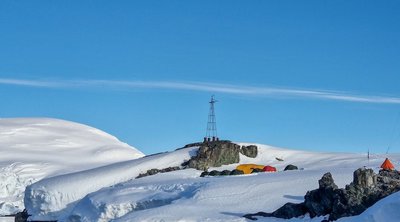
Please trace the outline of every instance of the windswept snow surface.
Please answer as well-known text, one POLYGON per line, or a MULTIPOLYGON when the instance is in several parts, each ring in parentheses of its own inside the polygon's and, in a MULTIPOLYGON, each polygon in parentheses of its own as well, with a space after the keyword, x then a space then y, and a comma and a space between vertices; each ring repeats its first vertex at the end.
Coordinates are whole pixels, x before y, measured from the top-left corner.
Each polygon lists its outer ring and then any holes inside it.
POLYGON ((8 119, 0 119, 0 215, 12 214, 16 212, 20 211, 24 208, 23 201, 25 187, 41 179, 58 175, 94 168, 112 163, 134 159, 144 156, 144 154, 127 144, 121 142, 116 138, 104 132, 94 128, 80 124, 62 120, 43 118, 12 118, 8 119))
MULTIPOLYGON (((256 144, 259 148, 259 154, 257 158, 240 157, 240 163, 252 163, 277 166, 279 173, 261 173, 249 175, 210 177, 200 178, 201 171, 189 169, 154 175, 138 179, 134 179, 139 173, 154 168, 165 168, 171 166, 177 166, 194 155, 198 148, 194 147, 146 157, 139 159, 111 165, 95 169, 42 180, 30 186, 27 190, 25 198, 28 211, 34 215, 31 219, 39 219, 67 221, 214 221, 248 221, 241 215, 261 211, 272 212, 287 202, 302 202, 306 191, 318 188, 318 181, 324 173, 331 172, 338 186, 343 187, 352 181, 353 171, 364 166, 372 168, 377 171, 384 159, 385 155, 374 155, 368 160, 365 154, 339 153, 321 153, 291 150, 256 144), (303 170, 293 171, 282 171, 287 164, 293 164, 299 166, 303 170), (276 157, 284 160, 279 162, 276 157)), ((324 217, 310 219, 306 217, 288 220, 294 222, 307 221, 320 222, 324 217)), ((395 165, 399 165, 400 155, 394 154, 389 156, 395 165)), ((235 168, 238 164, 233 164, 214 169, 222 170, 235 168)), ((260 218, 260 221, 286 221, 278 218, 260 218)))
POLYGON ((96 191, 104 187, 108 187, 113 185, 133 179, 141 173, 154 168, 165 168, 169 166, 179 166, 185 161, 189 160, 191 156, 196 153, 197 147, 187 149, 178 150, 178 151, 143 157, 144 158, 117 163, 94 169, 63 175, 42 180, 27 187, 25 194, 25 206, 28 210, 30 214, 33 214, 35 220, 57 220, 61 214, 68 214, 78 201, 88 194, 96 191))

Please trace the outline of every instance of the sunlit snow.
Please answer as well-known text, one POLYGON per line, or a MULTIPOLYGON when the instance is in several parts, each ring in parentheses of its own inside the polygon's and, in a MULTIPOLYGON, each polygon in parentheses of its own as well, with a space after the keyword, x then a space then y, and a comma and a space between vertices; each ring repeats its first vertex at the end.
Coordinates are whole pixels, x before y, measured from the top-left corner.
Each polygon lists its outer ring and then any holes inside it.
POLYGON ((133 159, 143 156, 143 153, 128 145, 121 142, 116 138, 100 130, 80 124, 56 119, 40 118, 12 118, 8 119, 0 119, 0 215, 11 214, 24 209, 23 200, 25 187, 30 184, 41 179, 58 175, 94 168, 116 162, 133 159))

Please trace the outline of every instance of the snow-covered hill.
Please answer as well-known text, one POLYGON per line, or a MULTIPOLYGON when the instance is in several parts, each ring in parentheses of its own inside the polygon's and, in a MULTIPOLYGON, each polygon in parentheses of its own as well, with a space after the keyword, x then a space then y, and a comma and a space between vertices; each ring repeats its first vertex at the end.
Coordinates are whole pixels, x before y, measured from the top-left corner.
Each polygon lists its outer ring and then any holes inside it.
MULTIPOLYGON (((63 221, 212 221, 246 221, 243 214, 261 211, 271 212, 288 202, 302 202, 304 195, 307 191, 318 187, 318 181, 325 172, 331 172, 338 186, 342 187, 352 181, 353 171, 360 167, 366 166, 377 170, 384 159, 385 155, 374 155, 368 160, 365 154, 343 153, 321 153, 291 150, 257 144, 260 153, 256 159, 240 156, 240 163, 252 163, 277 166, 279 173, 262 173, 247 175, 199 178, 201 171, 189 169, 154 175, 138 179, 133 179, 140 174, 152 168, 163 168, 177 166, 187 160, 196 153, 198 147, 193 147, 114 164, 95 169, 58 176, 40 181, 28 187, 26 191, 25 202, 28 212, 34 214, 33 219, 57 219, 63 221), (298 166, 303 170, 293 171, 282 171, 287 164, 293 164, 298 166), (284 160, 278 162, 277 157, 284 160)), ((293 219, 289 221, 320 221, 324 218, 311 219, 306 217, 293 219)), ((400 154, 391 154, 390 158, 397 166, 400 160, 400 154)), ((235 168, 237 164, 215 168, 219 170, 235 168)), ((276 218, 262 218, 261 221, 284 221, 276 218)))
POLYGON ((24 191, 26 186, 41 179, 68 173, 80 171, 114 163, 138 158, 144 156, 141 152, 127 144, 121 142, 116 138, 104 132, 94 128, 80 124, 57 119, 39 118, 12 118, 8 119, 0 119, 0 215, 9 214, 22 210, 24 208, 23 201, 24 191))

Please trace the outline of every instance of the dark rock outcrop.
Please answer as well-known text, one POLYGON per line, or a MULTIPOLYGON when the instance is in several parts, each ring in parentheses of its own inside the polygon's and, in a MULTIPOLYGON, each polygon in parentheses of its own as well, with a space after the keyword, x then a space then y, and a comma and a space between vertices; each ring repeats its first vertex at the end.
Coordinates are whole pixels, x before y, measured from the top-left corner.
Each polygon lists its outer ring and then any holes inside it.
POLYGON ((216 170, 214 170, 212 171, 207 175, 212 176, 218 176, 222 173, 216 170))
POLYGON ((239 175, 244 174, 244 172, 240 170, 236 170, 237 169, 230 171, 231 170, 226 170, 220 171, 214 170, 210 172, 206 171, 202 172, 200 176, 200 177, 211 176, 222 176, 235 175, 239 175))
POLYGON ((254 217, 256 216, 271 217, 276 217, 285 219, 289 219, 295 217, 299 217, 307 213, 307 209, 304 204, 304 203, 297 204, 293 203, 286 203, 286 204, 277 210, 272 213, 259 212, 254 214, 247 214, 243 216, 246 218, 252 220, 258 220, 254 217))
POLYGON ((204 177, 209 175, 209 172, 207 171, 205 171, 201 173, 200 177, 204 177))
POLYGON ((230 164, 239 163, 239 152, 247 156, 253 158, 257 156, 258 150, 257 146, 253 145, 245 146, 240 146, 228 140, 221 140, 217 141, 210 141, 194 143, 189 144, 180 149, 192 147, 199 146, 199 150, 198 150, 196 155, 191 158, 190 160, 183 163, 181 167, 187 167, 205 171, 212 167, 218 167, 230 164))
POLYGON ((136 178, 139 178, 147 176, 154 175, 159 173, 163 173, 168 172, 179 170, 182 168, 179 167, 167 167, 169 168, 160 169, 162 170, 157 169, 153 169, 147 170, 147 172, 146 173, 142 173, 137 176, 136 178))
POLYGON ((353 173, 353 182, 348 185, 343 189, 338 189, 330 173, 326 173, 319 181, 319 189, 308 191, 304 198, 304 202, 299 204, 289 203, 271 213, 260 212, 255 214, 248 214, 244 217, 251 219, 257 219, 253 216, 277 217, 287 219, 294 217, 298 217, 307 213, 312 217, 329 215, 329 221, 333 221, 343 217, 353 216, 358 215, 381 199, 400 190, 400 173, 397 171, 380 171, 379 174, 375 174, 372 169, 360 168, 353 173))
POLYGON ((298 170, 298 167, 294 165, 290 164, 288 165, 284 168, 284 171, 291 170, 298 170))
POLYGON ((335 190, 338 189, 337 185, 335 184, 333 179, 331 173, 325 173, 319 181, 319 188, 315 190, 309 191, 306 194, 304 198, 305 199, 304 203, 311 217, 319 216, 329 214, 332 210, 333 203, 335 194, 335 190))
POLYGON ((16 214, 15 217, 14 221, 17 222, 26 222, 29 216, 32 216, 30 215, 29 215, 26 209, 23 210, 23 211, 16 214))
POLYGON ((258 150, 257 146, 253 145, 248 145, 250 146, 242 146, 240 149, 240 153, 248 157, 253 158, 257 157, 258 151, 258 150))
POLYGON ((183 164, 191 168, 194 168, 200 170, 206 170, 210 167, 218 167, 239 162, 239 156, 240 146, 236 144, 232 143, 228 141, 214 141, 210 142, 206 142, 202 143, 197 153, 197 155, 192 157, 188 162, 183 164))
POLYGON ((244 174, 244 172, 240 170, 234 169, 236 170, 232 170, 230 174, 231 175, 240 175, 244 174))
POLYGON ((222 176, 230 175, 231 171, 229 170, 224 170, 219 174, 222 176))
POLYGON ((254 168, 251 173, 257 173, 264 172, 264 170, 262 170, 264 169, 254 168))
POLYGON ((374 173, 372 169, 360 168, 353 173, 353 182, 345 187, 345 189, 338 189, 333 208, 329 218, 331 220, 336 220, 343 217, 358 215, 381 199, 400 190, 400 173, 397 171, 390 171, 382 170, 377 174, 374 173))

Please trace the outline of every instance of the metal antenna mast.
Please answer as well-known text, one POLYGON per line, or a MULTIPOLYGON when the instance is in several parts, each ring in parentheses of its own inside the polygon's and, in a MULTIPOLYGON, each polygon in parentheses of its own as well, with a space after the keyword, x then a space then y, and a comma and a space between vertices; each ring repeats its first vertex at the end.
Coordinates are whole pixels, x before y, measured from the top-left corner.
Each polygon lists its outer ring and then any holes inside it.
POLYGON ((211 97, 210 104, 210 108, 208 118, 207 127, 206 136, 204 139, 204 141, 214 141, 219 140, 217 136, 217 130, 215 113, 214 104, 218 101, 216 100, 215 99, 213 94, 211 97))

